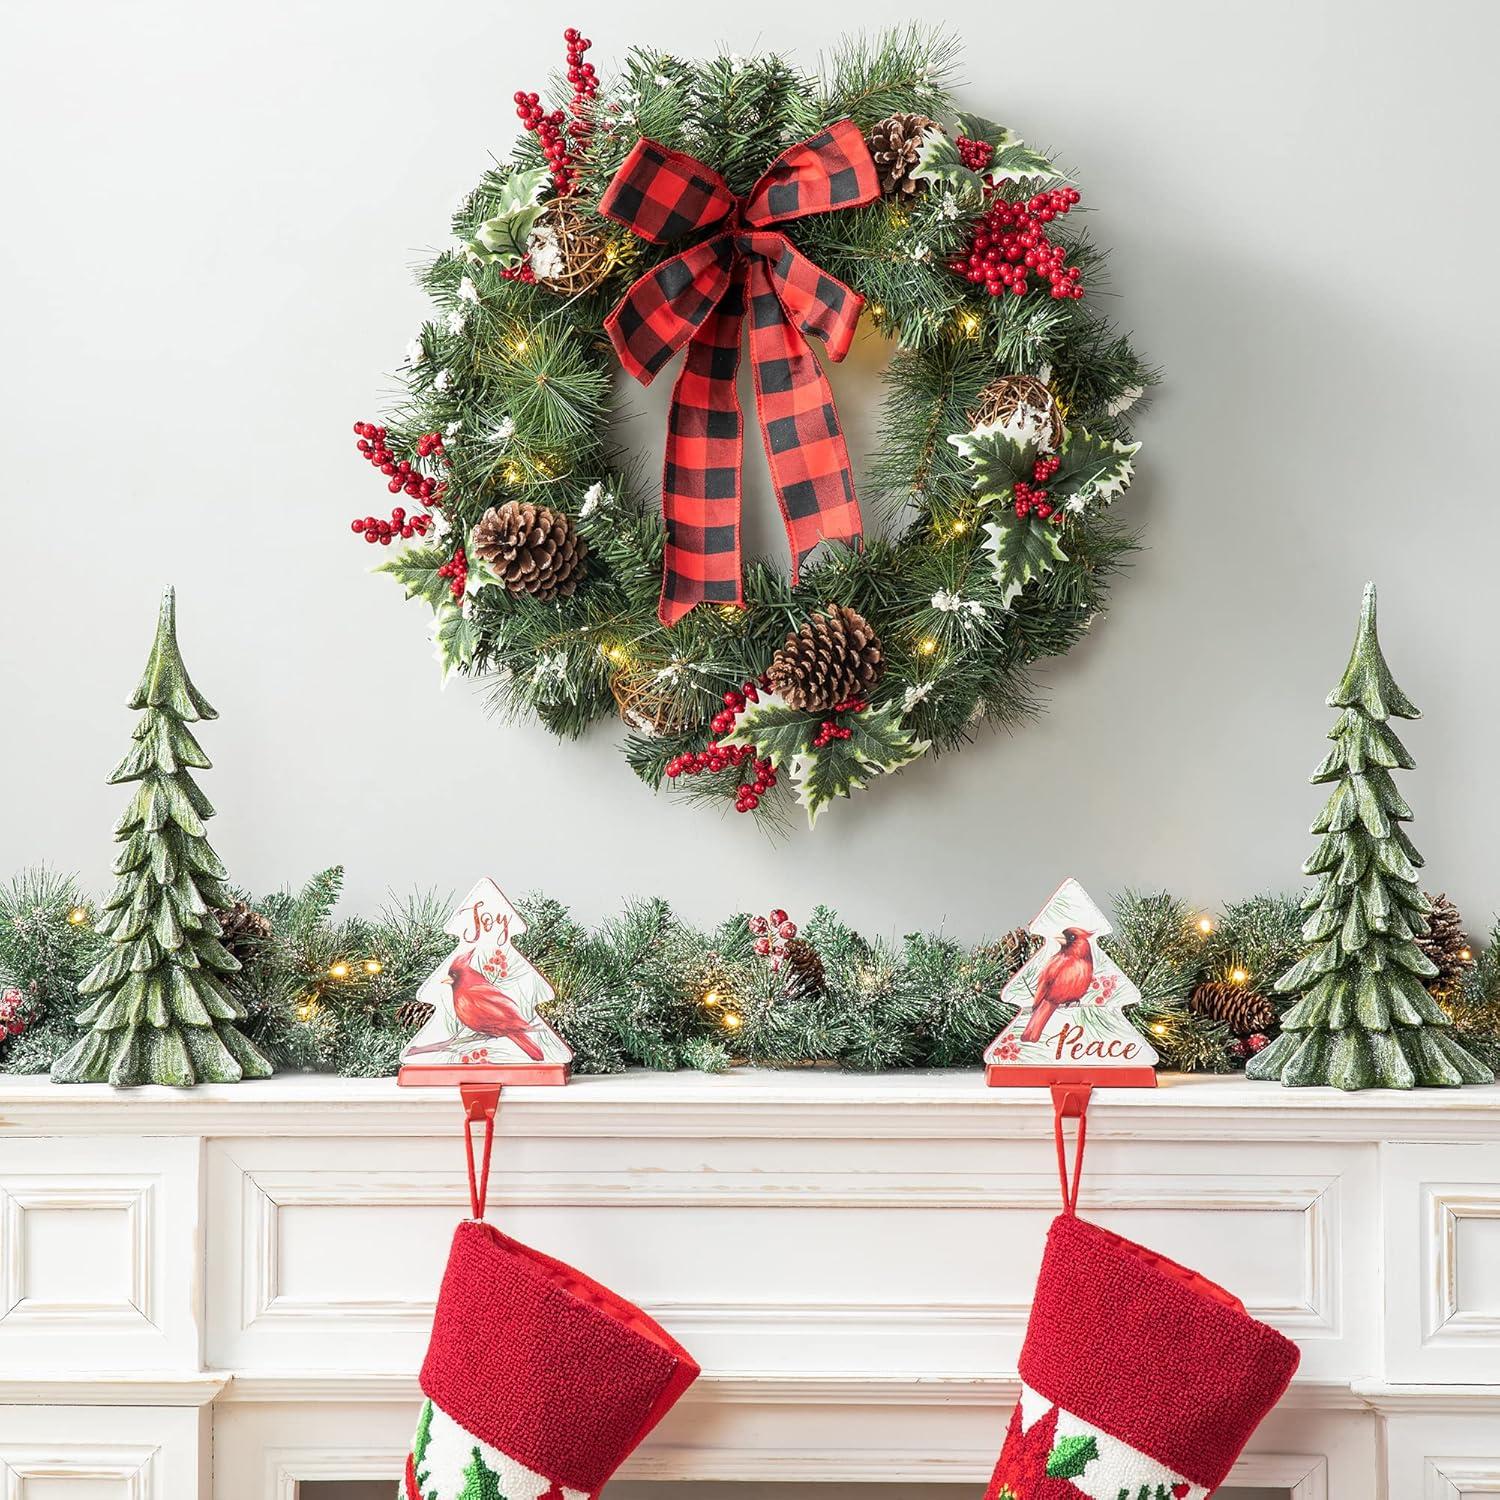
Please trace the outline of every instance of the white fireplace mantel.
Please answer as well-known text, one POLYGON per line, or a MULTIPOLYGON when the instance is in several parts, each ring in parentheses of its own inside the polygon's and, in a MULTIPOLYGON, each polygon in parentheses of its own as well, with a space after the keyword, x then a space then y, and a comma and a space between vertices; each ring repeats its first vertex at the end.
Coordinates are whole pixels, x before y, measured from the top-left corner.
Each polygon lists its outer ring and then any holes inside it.
MULTIPOLYGON (((696 1353, 706 1373, 626 1471, 639 1478, 978 1482, 998 1448, 1044 1231, 1058 1204, 1049 1101, 1041 1091, 986 1090, 977 1074, 854 1075, 819 1069, 584 1078, 563 1089, 507 1090, 499 1122, 489 1215, 509 1231, 582 1266, 650 1309, 696 1353)), ((457 1099, 445 1091, 400 1091, 389 1081, 292 1076, 232 1087, 122 1092, 0 1079, 0 1476, 23 1497, 28 1473, 68 1475, 72 1493, 157 1500, 292 1500, 302 1480, 394 1477, 412 1425, 420 1360, 448 1238, 468 1204, 457 1099)), ((1300 1376, 1235 1473, 1235 1482, 1283 1487, 1302 1500, 1420 1500, 1500 1494, 1500 1088, 1346 1095, 1248 1084, 1241 1079, 1163 1077, 1161 1089, 1095 1093, 1081 1210, 1220 1279, 1303 1347, 1300 1376)))

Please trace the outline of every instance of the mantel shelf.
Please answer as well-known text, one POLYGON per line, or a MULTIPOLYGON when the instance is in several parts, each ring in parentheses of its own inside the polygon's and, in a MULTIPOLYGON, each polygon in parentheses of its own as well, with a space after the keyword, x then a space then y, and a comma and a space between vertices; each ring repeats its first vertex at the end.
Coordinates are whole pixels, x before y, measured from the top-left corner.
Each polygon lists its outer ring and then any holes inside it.
MULTIPOLYGON (((722 1075, 636 1071, 618 1075, 582 1077, 563 1088, 512 1088, 504 1094, 500 1129, 510 1134, 547 1137, 626 1132, 635 1135, 706 1133, 733 1136, 804 1134, 817 1137, 966 1139, 1029 1133, 1050 1106, 1045 1090, 987 1089, 978 1070, 863 1074, 813 1067, 787 1070, 736 1069, 722 1075)), ((449 1130, 456 1110, 452 1090, 400 1090, 393 1081, 290 1073, 265 1081, 180 1091, 162 1088, 117 1091, 104 1086, 59 1086, 42 1077, 0 1079, 0 1135, 422 1135, 449 1130)), ((1500 1140, 1500 1086, 1346 1093, 1331 1089, 1289 1089, 1223 1076, 1162 1074, 1158 1089, 1096 1089, 1089 1116, 1092 1138, 1240 1139, 1249 1131, 1264 1139, 1401 1140, 1500 1140)))

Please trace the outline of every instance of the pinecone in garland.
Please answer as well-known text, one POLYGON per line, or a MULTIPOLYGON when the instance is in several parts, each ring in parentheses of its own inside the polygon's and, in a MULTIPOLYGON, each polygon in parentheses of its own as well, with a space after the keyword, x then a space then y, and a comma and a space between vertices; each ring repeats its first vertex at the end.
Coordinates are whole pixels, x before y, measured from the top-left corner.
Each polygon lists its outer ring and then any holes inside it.
POLYGON ((1428 933, 1416 938, 1417 945, 1428 959, 1438 967, 1438 975, 1425 982, 1433 994, 1443 994, 1452 989, 1473 961, 1472 950, 1458 909, 1442 892, 1437 897, 1429 897, 1432 907, 1428 920, 1428 933))
POLYGON ((1274 1003, 1264 996, 1244 985, 1222 980, 1205 980, 1196 987, 1189 998, 1189 1008, 1195 1015, 1224 1024, 1235 1036, 1244 1037, 1275 1031, 1280 1016, 1274 1003))
POLYGON ((812 616, 796 631, 790 633, 774 657, 767 676, 773 689, 794 709, 821 711, 867 695, 879 681, 884 668, 881 644, 874 630, 856 610, 836 604, 812 616))
POLYGON ((936 123, 924 115, 913 113, 897 113, 876 122, 867 134, 866 142, 878 171, 882 195, 889 197, 911 196, 923 185, 910 175, 917 164, 925 132, 936 123))
POLYGON ((230 907, 215 910, 214 914, 220 926, 222 945, 243 965, 254 956, 259 946, 272 936, 273 929, 270 921, 244 901, 238 900, 230 907))
POLYGON ((415 1032, 425 1025, 434 1013, 434 1007, 429 1003, 413 998, 402 1003, 395 1011, 395 1019, 400 1026, 411 1032, 415 1032))
POLYGON ((781 957, 782 994, 789 999, 803 998, 821 993, 826 985, 826 975, 821 956, 811 943, 801 938, 793 938, 786 941, 781 957))
POLYGON ((529 502, 511 501, 485 511, 471 535, 474 551, 500 579, 510 593, 530 595, 542 601, 571 595, 582 579, 588 548, 568 514, 529 502))

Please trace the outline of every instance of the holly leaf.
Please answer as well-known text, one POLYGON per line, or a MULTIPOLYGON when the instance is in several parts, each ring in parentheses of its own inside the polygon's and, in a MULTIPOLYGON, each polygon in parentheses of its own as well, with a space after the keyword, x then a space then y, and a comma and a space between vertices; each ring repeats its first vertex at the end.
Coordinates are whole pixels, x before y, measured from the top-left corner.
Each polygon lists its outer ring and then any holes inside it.
POLYGON ((453 673, 470 664, 479 643, 479 631, 461 607, 450 600, 437 610, 433 627, 434 655, 441 668, 441 680, 445 685, 453 673))
MULTIPOLYGON (((994 154, 981 175, 993 180, 1034 181, 1069 181, 1069 176, 1043 155, 1024 147, 1022 140, 1007 128, 978 115, 960 114, 957 120, 957 133, 968 139, 986 142, 994 148, 994 154)), ((956 145, 953 156, 957 159, 956 145)))
POLYGON ((800 804, 807 810, 810 827, 815 825, 820 812, 837 796, 848 796, 866 786, 875 775, 896 771, 925 753, 931 743, 915 740, 901 725, 900 704, 892 702, 880 708, 872 708, 845 717, 844 721, 852 731, 849 739, 836 739, 815 750, 809 746, 793 757, 792 773, 800 804))
POLYGON ((540 199, 549 177, 549 170, 545 167, 511 173, 501 187, 493 215, 479 225, 467 247, 470 257, 485 263, 497 263, 508 269, 515 269, 525 259, 530 235, 540 209, 540 199))
POLYGON ((1039 445, 1029 441, 1019 441, 1007 434, 998 422, 977 427, 967 433, 951 434, 947 440, 974 469, 972 489, 976 497, 985 501, 1008 501, 1015 482, 1020 479, 1031 480, 1036 460, 1043 453, 1039 445))
POLYGON ((1076 1435, 1060 1439, 1048 1454, 1045 1469, 1048 1478, 1073 1479, 1082 1476, 1089 1464, 1099 1459, 1099 1453, 1096 1438, 1091 1435, 1076 1435))
POLYGON ((987 143, 998 151, 1020 144, 1020 139, 1009 129, 980 115, 968 113, 961 113, 957 116, 956 127, 959 135, 968 139, 987 143))
POLYGON ((793 709, 778 694, 766 693, 756 702, 748 703, 738 716, 731 732, 720 739, 722 745, 751 745, 759 758, 770 760, 773 766, 780 769, 798 754, 808 748, 820 725, 828 716, 825 712, 793 709))
POLYGON ((1125 490, 1133 479, 1135 458, 1141 444, 1098 438, 1080 429, 1069 429, 1057 454, 1061 465, 1046 485, 1054 504, 1064 504, 1076 514, 1092 502, 1106 503, 1125 490))
POLYGON ((1045 156, 1024 147, 1018 138, 998 149, 986 169, 987 175, 996 180, 1006 179, 1024 183, 1039 181, 1070 181, 1070 177, 1045 156))
POLYGON ((448 579, 438 576, 437 570, 451 559, 451 551, 446 547, 428 544, 406 546, 388 560, 375 567, 372 571, 390 575, 403 587, 407 599, 422 597, 435 611, 451 598, 448 579))
POLYGON ((1000 520, 985 524, 987 539, 983 546, 990 556, 996 580, 1002 590, 1002 605, 1008 607, 1025 586, 1052 569, 1054 561, 1067 561, 1054 525, 1035 516, 1019 517, 1012 511, 1001 515, 1000 520))
POLYGON ((912 177, 944 188, 953 193, 955 201, 961 208, 978 209, 984 202, 984 183, 980 176, 964 165, 955 142, 939 128, 935 127, 926 133, 912 177))

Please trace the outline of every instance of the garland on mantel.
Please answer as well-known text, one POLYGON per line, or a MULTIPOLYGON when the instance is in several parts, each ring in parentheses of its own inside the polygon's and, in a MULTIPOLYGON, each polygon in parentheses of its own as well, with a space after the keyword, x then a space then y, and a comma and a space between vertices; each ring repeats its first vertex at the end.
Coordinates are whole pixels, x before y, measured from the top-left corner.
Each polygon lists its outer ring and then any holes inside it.
MULTIPOLYGON (((713 931, 693 927, 661 900, 637 901, 597 928, 584 926, 556 901, 534 895, 520 902, 529 927, 521 943, 558 991, 547 1016, 575 1049, 577 1071, 829 1064, 860 1070, 979 1066, 983 1048, 1011 1016, 999 991, 1030 950, 1023 928, 970 948, 940 934, 910 934, 897 941, 865 937, 821 906, 801 926, 783 911, 731 917, 713 931)), ((415 896, 372 917, 334 917, 344 874, 335 866, 296 891, 287 890, 219 912, 226 944, 244 964, 231 986, 249 1015, 242 1029, 278 1067, 363 1076, 392 1074, 402 1045, 427 1017, 412 996, 452 943, 442 929, 452 903, 435 895, 415 896)), ((1115 934, 1106 945, 1145 996, 1135 1015, 1170 1070, 1225 1073, 1237 1070, 1276 1034, 1280 1015, 1298 996, 1273 992, 1271 983, 1305 952, 1295 898, 1260 895, 1211 914, 1171 895, 1124 892, 1113 904, 1115 934)), ((105 945, 92 926, 98 907, 71 878, 32 868, 0 892, 0 1073, 41 1073, 77 1039, 78 985, 105 945)), ((1491 1066, 1500 1063, 1500 924, 1483 953, 1472 953, 1453 905, 1438 897, 1427 950, 1440 970, 1431 987, 1454 1022, 1454 1035, 1491 1066)))

